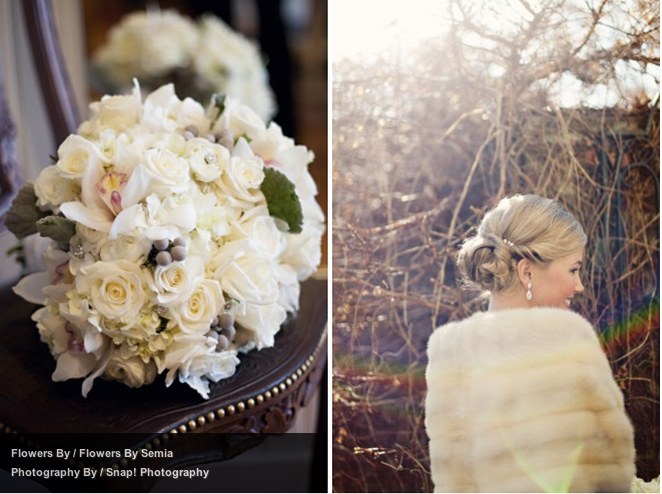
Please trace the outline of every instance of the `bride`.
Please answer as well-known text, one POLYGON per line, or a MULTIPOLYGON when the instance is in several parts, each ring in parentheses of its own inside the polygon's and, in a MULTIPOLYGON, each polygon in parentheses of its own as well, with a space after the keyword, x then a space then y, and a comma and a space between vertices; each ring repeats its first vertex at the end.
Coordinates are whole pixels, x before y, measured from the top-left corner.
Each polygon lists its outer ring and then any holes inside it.
POLYGON ((457 261, 465 285, 485 291, 489 296, 489 308, 462 321, 451 322, 435 330, 428 343, 426 426, 429 435, 432 479, 438 492, 628 492, 635 474, 633 429, 624 410, 623 398, 593 328, 584 318, 569 310, 574 297, 584 290, 580 276, 586 236, 578 222, 556 202, 534 195, 519 195, 503 199, 483 220, 475 236, 463 244, 457 261))

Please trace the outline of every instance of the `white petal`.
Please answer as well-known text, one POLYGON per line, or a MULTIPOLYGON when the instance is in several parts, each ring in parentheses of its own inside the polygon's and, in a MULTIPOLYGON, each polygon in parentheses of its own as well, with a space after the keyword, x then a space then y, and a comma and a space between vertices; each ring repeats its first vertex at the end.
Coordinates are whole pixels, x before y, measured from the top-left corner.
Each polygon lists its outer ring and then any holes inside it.
POLYGON ((69 219, 75 221, 95 230, 102 231, 109 231, 112 224, 112 215, 109 211, 101 209, 93 209, 89 208, 80 202, 70 202, 60 205, 61 212, 69 219))
POLYGON ((45 304, 46 298, 43 292, 44 287, 51 285, 50 274, 47 272, 39 272, 26 276, 19 281, 17 285, 13 287, 13 291, 18 295, 30 303, 42 305, 45 304))
POLYGON ((119 213, 113 222, 109 232, 109 239, 115 239, 122 235, 131 233, 138 228, 145 228, 146 224, 144 212, 139 203, 127 209, 125 209, 119 213))
POLYGON ((68 352, 64 352, 58 356, 56 368, 52 376, 53 381, 62 381, 84 377, 91 372, 95 366, 97 361, 95 355, 82 353, 80 354, 75 354, 68 352))

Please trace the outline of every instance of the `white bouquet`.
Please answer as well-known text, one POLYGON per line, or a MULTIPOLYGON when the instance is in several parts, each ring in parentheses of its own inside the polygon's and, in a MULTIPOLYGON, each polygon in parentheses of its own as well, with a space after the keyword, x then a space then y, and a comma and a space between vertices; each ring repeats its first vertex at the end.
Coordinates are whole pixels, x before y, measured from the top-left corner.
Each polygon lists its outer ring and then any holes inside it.
POLYGON ((229 97, 216 96, 207 110, 190 98, 179 100, 172 85, 162 86, 143 100, 137 82, 132 95, 106 96, 90 106, 94 115, 60 145, 55 164, 44 168, 34 183, 23 186, 4 222, 20 238, 36 231, 54 240, 44 255, 46 271, 29 275, 19 282, 14 291, 30 302, 43 305, 32 317, 57 363, 52 379, 56 381, 85 377, 81 392, 86 397, 96 377, 118 380, 133 388, 151 383, 157 374, 165 373, 168 387, 176 377, 208 399, 210 383, 232 376, 239 362, 238 353, 273 346, 275 336, 288 314, 297 310, 301 282, 313 273, 320 262, 324 215, 315 198, 317 190, 308 168, 314 154, 284 135, 277 124, 266 125, 250 108, 229 97))
POLYGON ((201 18, 197 23, 173 10, 148 10, 129 14, 117 25, 111 29, 108 42, 94 54, 94 65, 108 89, 117 94, 130 86, 133 78, 138 78, 145 89, 151 90, 172 81, 180 94, 205 102, 209 100, 212 93, 224 93, 240 100, 252 108, 263 120, 268 121, 275 113, 276 107, 274 97, 269 85, 264 61, 256 45, 251 41, 233 30, 217 17, 208 15, 201 18))

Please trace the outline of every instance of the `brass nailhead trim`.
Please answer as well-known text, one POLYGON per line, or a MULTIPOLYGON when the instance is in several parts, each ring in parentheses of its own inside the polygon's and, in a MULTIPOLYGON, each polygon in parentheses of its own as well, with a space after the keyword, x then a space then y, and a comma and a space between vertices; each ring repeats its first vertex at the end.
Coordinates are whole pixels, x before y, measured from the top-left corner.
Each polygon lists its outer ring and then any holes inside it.
MULTIPOLYGON (((259 394, 255 397, 247 400, 246 404, 241 401, 234 405, 227 406, 227 415, 233 415, 237 411, 241 413, 248 407, 249 409, 254 407, 256 403, 261 404, 285 391, 306 372, 313 364, 322 346, 322 342, 326 341, 327 328, 325 328, 317 347, 301 366, 288 378, 263 394, 259 394)), ((218 417, 220 420, 226 416, 226 412, 223 408, 219 408, 215 414, 211 411, 194 419, 189 420, 187 424, 181 424, 177 427, 170 430, 169 433, 163 433, 160 438, 155 438, 151 443, 147 442, 143 447, 149 450, 160 447, 164 443, 170 440, 170 435, 174 437, 181 433, 183 434, 196 429, 198 425, 203 426, 207 421, 212 422, 218 417)), ((117 469, 128 466, 129 462, 128 458, 122 458, 119 463, 112 464, 110 468, 117 469)), ((5 433, 19 435, 3 422, 0 422, 0 431, 5 433)), ((29 438, 26 444, 31 448, 34 444, 29 438)), ((19 443, 25 441, 24 436, 18 436, 19 443)), ((76 462, 71 458, 68 463, 73 466, 76 462)), ((78 468, 84 468, 83 462, 78 462, 78 468)), ((95 466, 89 467, 96 470, 95 466)))

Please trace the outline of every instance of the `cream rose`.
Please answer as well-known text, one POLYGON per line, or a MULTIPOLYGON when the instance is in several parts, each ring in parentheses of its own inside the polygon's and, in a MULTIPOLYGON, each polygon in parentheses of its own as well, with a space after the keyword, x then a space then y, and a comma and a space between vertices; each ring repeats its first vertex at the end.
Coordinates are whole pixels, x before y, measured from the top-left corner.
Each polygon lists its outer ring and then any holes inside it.
POLYGON ((128 127, 132 127, 138 123, 142 108, 140 98, 133 95, 122 95, 110 96, 106 95, 99 102, 92 105, 92 109, 96 114, 98 124, 103 128, 111 128, 116 131, 121 131, 128 127))
POLYGON ((75 179, 81 179, 89 167, 95 167, 101 170, 102 164, 107 160, 101 150, 93 143, 77 135, 69 135, 58 149, 58 155, 59 159, 56 164, 61 173, 64 178, 75 179))
POLYGON ((75 281, 75 288, 78 293, 88 298, 94 310, 109 320, 116 320, 131 326, 141 309, 147 301, 143 279, 143 275, 139 266, 129 261, 118 260, 110 262, 99 261, 80 270, 75 281))
POLYGON ((154 271, 153 279, 150 280, 149 284, 150 288, 154 294, 154 299, 156 304, 166 307, 173 307, 179 305, 191 297, 196 283, 204 274, 204 265, 201 259, 197 257, 190 256, 183 262, 172 262, 171 264, 164 266, 157 265, 154 271))
POLYGON ((224 303, 223 295, 220 284, 217 280, 207 279, 202 279, 197 282, 189 299, 182 304, 175 313, 176 320, 183 331, 189 333, 204 333, 208 331, 213 320, 222 310, 224 303))
POLYGON ((60 170, 57 166, 52 165, 45 168, 41 171, 34 184, 35 193, 38 199, 37 205, 42 208, 48 208, 52 207, 55 211, 59 210, 59 205, 65 202, 72 201, 80 192, 80 186, 76 181, 63 177, 60 170))

